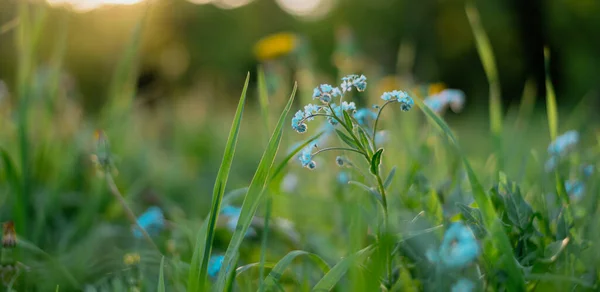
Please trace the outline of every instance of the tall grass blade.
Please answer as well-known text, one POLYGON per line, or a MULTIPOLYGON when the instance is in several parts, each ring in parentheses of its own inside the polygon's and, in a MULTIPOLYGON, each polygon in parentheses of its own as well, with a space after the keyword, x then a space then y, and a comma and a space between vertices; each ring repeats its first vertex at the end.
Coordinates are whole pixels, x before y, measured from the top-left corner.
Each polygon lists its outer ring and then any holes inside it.
POLYGON ((264 278, 264 274, 266 258, 268 241, 269 222, 271 214, 272 204, 272 200, 271 196, 267 193, 266 204, 266 208, 264 222, 264 228, 262 237, 261 250, 259 266, 259 283, 260 291, 264 291, 262 288, 264 278))
POLYGON ((271 174, 271 181, 275 180, 282 172, 285 167, 292 158, 303 149, 322 135, 324 134, 324 132, 320 132, 318 133, 295 148, 284 158, 271 174))
POLYGON ((533 111, 535 104, 536 94, 536 85, 534 79, 528 79, 524 86, 521 102, 518 115, 515 123, 517 128, 520 128, 526 125, 530 118, 533 111))
POLYGON ((490 262, 498 263, 501 267, 508 275, 508 279, 506 283, 510 291, 525 291, 525 285, 523 276, 514 257, 514 253, 508 237, 505 232, 503 224, 498 217, 490 198, 485 192, 470 164, 466 157, 461 150, 457 140, 448 125, 437 115, 419 99, 414 100, 421 109, 448 137, 451 141, 462 161, 467 172, 467 175, 471 185, 474 198, 482 213, 485 226, 490 231, 492 243, 496 250, 491 250, 486 247, 485 251, 491 258, 490 262))
MULTIPOLYGON (((229 134, 223 157, 217 176, 213 191, 212 205, 210 213, 210 217, 208 223, 203 256, 201 259, 201 266, 196 278, 189 282, 188 291, 199 291, 204 289, 207 273, 208 262, 210 257, 216 224, 221 207, 221 202, 223 198, 225 188, 231 167, 237 143, 242 117, 250 76, 248 73, 241 95, 233 122, 229 134)), ((193 275, 197 267, 195 265, 190 268, 193 275)))
POLYGON ((477 50, 484 68, 485 73, 489 83, 489 90, 490 98, 489 102, 490 128, 492 135, 493 142, 498 159, 498 170, 503 168, 502 137, 502 114, 501 89, 496 65, 494 56, 490 42, 480 21, 479 12, 472 2, 468 1, 466 5, 466 13, 475 39, 477 50))
POLYGON ((159 278, 157 290, 159 292, 163 292, 167 291, 165 289, 164 270, 164 256, 162 256, 160 265, 159 278))
POLYGON ((262 291, 272 291, 289 266, 293 261, 295 259, 300 256, 305 256, 317 265, 323 273, 328 273, 330 269, 329 265, 320 257, 318 255, 305 251, 299 250, 295 250, 297 251, 292 251, 285 255, 273 268, 267 277, 262 285, 259 289, 262 291))
POLYGON ((269 105, 268 90, 267 86, 264 72, 263 68, 259 65, 258 72, 258 97, 261 110, 261 115, 262 115, 265 128, 267 131, 267 133, 271 131, 269 129, 270 125, 270 118, 269 105))
POLYGON ((279 119, 276 127, 270 139, 266 149, 260 161, 256 172, 250 184, 249 189, 242 206, 240 215, 237 226, 226 252, 223 267, 220 271, 218 277, 215 287, 215 291, 223 291, 227 274, 233 270, 234 259, 237 258, 238 250, 249 227, 259 204, 266 187, 270 181, 270 175, 276 155, 278 151, 282 136, 284 122, 291 108, 296 92, 297 85, 295 85, 287 104, 279 119))
POLYGON ((552 84, 549 65, 550 59, 550 53, 548 48, 544 48, 545 69, 546 75, 546 79, 545 83, 546 89, 547 115, 550 134, 551 140, 555 140, 558 135, 558 113, 555 92, 552 84))
MULTIPOLYGON (((203 252, 205 247, 206 232, 208 228, 208 224, 210 216, 210 213, 205 219, 197 233, 192 258, 190 265, 191 267, 188 273, 188 291, 195 291, 190 287, 197 287, 199 278, 198 277, 200 265, 202 261, 203 256, 203 252)), ((242 188, 231 191, 223 196, 222 205, 226 205, 247 193, 248 188, 242 188)))
POLYGON ((312 291, 317 291, 319 292, 332 290, 335 286, 341 279, 348 270, 355 265, 363 261, 371 254, 373 250, 373 246, 369 246, 355 253, 344 258, 333 267, 329 271, 313 288, 312 291))

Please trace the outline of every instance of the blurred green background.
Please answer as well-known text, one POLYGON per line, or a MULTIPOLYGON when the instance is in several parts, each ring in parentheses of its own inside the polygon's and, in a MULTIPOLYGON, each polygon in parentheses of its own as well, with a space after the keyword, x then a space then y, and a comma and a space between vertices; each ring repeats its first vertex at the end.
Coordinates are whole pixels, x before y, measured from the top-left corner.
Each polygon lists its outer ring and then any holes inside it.
MULTIPOLYGON (((462 89, 471 97, 466 109, 486 104, 488 87, 461 0, 412 1, 404 0, 191 0, 154 0, 144 29, 139 87, 153 92, 156 99, 173 99, 189 92, 190 88, 210 88, 211 95, 202 98, 209 100, 223 93, 237 90, 247 71, 254 71, 259 61, 253 51, 254 46, 262 37, 279 32, 290 32, 297 35, 302 41, 311 67, 328 77, 336 74, 335 52, 359 58, 354 67, 359 72, 376 72, 382 76, 397 73, 399 48, 404 44, 413 58, 408 70, 419 83, 444 82, 448 87, 462 89)), ((544 96, 543 46, 548 46, 552 52, 552 74, 560 104, 570 104, 599 89, 600 63, 600 39, 596 36, 600 25, 600 2, 593 0, 569 1, 563 0, 495 1, 475 1, 480 11, 483 25, 489 36, 497 61, 503 98, 506 104, 519 101, 526 80, 530 79, 537 84, 538 96, 544 96)), ((49 10, 39 50, 40 60, 47 60, 60 30, 69 29, 65 72, 71 76, 77 98, 88 110, 93 111, 103 104, 110 76, 132 30, 145 8, 144 2, 133 5, 99 5, 103 2, 134 3, 140 0, 48 0, 54 7, 49 10), (75 3, 76 13, 64 2, 75 3), (68 25, 61 24, 67 18, 68 25)), ((12 32, 5 32, 0 37, 0 78, 12 84, 16 70, 12 32)), ((15 0, 0 0, 0 24, 9 23, 16 17, 15 0)))
MULTIPOLYGON (((580 130, 584 146, 594 143, 600 83, 600 2, 595 0, 514 0, 474 1, 493 50, 499 74, 505 120, 504 161, 493 153, 488 121, 489 85, 465 11, 465 1, 453 0, 63 0, 30 1, 26 13, 18 10, 24 0, 0 0, 0 78, 5 86, 0 86, 0 145, 5 154, 0 186, 1 220, 15 220, 18 236, 47 253, 47 257, 34 253, 23 258, 34 274, 27 285, 54 288, 57 283, 78 288, 86 284, 102 286, 107 280, 120 275, 124 253, 141 250, 143 267, 153 280, 160 257, 146 254, 133 237, 122 205, 115 201, 102 179, 98 179, 89 155, 94 152, 94 129, 103 129, 109 137, 117 171, 116 183, 137 216, 151 206, 160 206, 171 225, 157 242, 175 264, 189 265, 197 232, 210 208, 211 195, 233 115, 247 72, 251 73, 247 104, 227 191, 248 186, 267 140, 258 100, 257 67, 264 68, 269 94, 271 127, 289 96, 294 81, 298 81, 298 95, 293 110, 309 102, 313 87, 321 83, 339 84, 339 77, 351 73, 366 74, 370 84, 365 94, 352 96, 360 107, 379 101, 380 93, 394 89, 410 90, 420 99, 445 87, 464 90, 467 104, 462 114, 448 112, 444 117, 455 131, 486 188, 496 181, 495 167, 503 162, 502 171, 519 182, 530 197, 541 198, 557 189, 542 169, 550 137, 547 132, 544 46, 551 50, 550 77, 555 88, 561 117, 558 131, 580 130), (526 109, 531 99, 538 107, 532 116, 526 109), (14 163, 16 176, 10 176, 6 160, 14 163), (136 51, 136 32, 141 32, 139 55, 136 51)), ((283 177, 273 183, 273 218, 291 219, 300 236, 299 246, 334 261, 363 245, 372 214, 355 215, 362 205, 370 206, 362 191, 335 182, 339 170, 329 155, 318 171, 308 172, 293 159, 283 173, 295 183, 289 189, 283 177), (345 229, 355 218, 360 236, 353 236, 345 229)), ((386 113, 381 121, 390 134, 385 163, 399 167, 390 196, 399 218, 412 218, 420 212, 419 193, 409 189, 419 184, 439 190, 446 220, 458 214, 454 202, 472 203, 472 196, 456 156, 445 137, 428 125, 418 111, 399 114, 397 109, 386 113)), ((288 115, 277 163, 290 151, 291 146, 308 137, 291 132, 288 115)), ((296 245, 274 241, 266 258, 274 263, 296 245)), ((242 263, 258 262, 257 237, 242 247, 242 263)), ((597 150, 576 154, 573 164, 596 160, 597 150)), ((227 231, 215 240, 215 254, 226 250, 227 231)), ((310 125, 311 134, 320 127, 316 122, 310 125)), ((257 215, 266 214, 262 204, 257 215)), ((185 276, 172 282, 183 284, 185 276)))

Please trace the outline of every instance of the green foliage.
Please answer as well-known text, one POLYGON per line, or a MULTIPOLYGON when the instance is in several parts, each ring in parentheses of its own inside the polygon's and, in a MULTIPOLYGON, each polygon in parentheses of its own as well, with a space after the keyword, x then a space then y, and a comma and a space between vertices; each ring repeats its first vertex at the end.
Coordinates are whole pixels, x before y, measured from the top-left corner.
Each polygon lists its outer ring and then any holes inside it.
MULTIPOLYGON (((216 224, 217 219, 221 209, 221 202, 231 167, 237 143, 244 106, 250 75, 248 74, 238 105, 234 119, 232 124, 224 154, 214 187, 213 194, 213 201, 210 213, 210 217, 204 247, 204 252, 202 257, 200 269, 198 273, 191 272, 197 275, 198 281, 193 280, 189 282, 188 290, 195 291, 203 290, 207 272, 208 263, 211 253, 216 224)), ((192 265, 192 271, 196 268, 192 265)), ((195 249, 199 247, 197 245, 195 249)))

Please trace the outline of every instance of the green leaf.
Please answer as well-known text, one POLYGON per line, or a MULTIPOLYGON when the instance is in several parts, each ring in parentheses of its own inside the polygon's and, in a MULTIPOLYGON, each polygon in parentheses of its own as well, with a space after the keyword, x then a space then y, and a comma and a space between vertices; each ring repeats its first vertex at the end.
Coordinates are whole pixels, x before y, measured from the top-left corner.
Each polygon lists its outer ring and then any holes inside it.
POLYGON ((348 113, 346 111, 342 111, 343 113, 344 118, 345 122, 350 130, 352 130, 354 127, 354 123, 353 125, 352 120, 348 113))
POLYGON ((386 189, 390 186, 393 181, 394 176, 396 172, 397 168, 395 165, 391 170, 390 172, 385 180, 384 184, 384 188, 386 189))
POLYGON ((461 150, 458 142, 454 135, 446 123, 418 98, 413 100, 432 122, 434 122, 448 137, 451 141, 463 163, 472 188, 474 198, 481 211, 484 223, 491 236, 491 245, 485 245, 484 252, 488 254, 491 262, 497 263, 507 274, 508 278, 507 282, 508 290, 515 291, 525 291, 525 284, 523 275, 515 259, 511 244, 501 221, 497 215, 491 200, 484 190, 469 162, 461 150))
POLYGON ((489 107, 490 117, 490 129, 494 139, 494 143, 498 156, 499 169, 501 169, 502 157, 500 151, 501 151, 502 117, 501 91, 495 59, 489 39, 480 21, 479 12, 472 2, 467 2, 466 9, 466 13, 474 35, 478 52, 487 78, 489 83, 490 99, 489 107))
POLYGON ((382 207, 384 206, 383 203, 383 199, 381 194, 374 189, 362 183, 355 181, 350 181, 347 183, 351 184, 356 185, 362 188, 371 194, 382 207))
POLYGON ((565 239, 553 242, 546 246, 545 250, 544 251, 544 259, 540 259, 540 262, 547 263, 551 263, 555 261, 565 249, 568 244, 570 240, 567 236, 565 239))
POLYGON ((260 202, 265 189, 270 181, 270 172, 272 171, 275 158, 278 151, 282 136, 284 122, 291 108, 296 92, 297 85, 295 85, 287 104, 280 117, 276 127, 262 156, 255 174, 250 184, 248 192, 244 200, 237 226, 227 249, 223 263, 223 267, 218 274, 217 281, 214 287, 215 291, 223 291, 226 283, 227 271, 233 268, 234 260, 238 257, 239 248, 249 227, 260 202))
POLYGON ((259 102, 261 109, 261 114, 263 118, 265 126, 266 131, 268 132, 270 131, 269 127, 270 123, 269 112, 269 107, 268 92, 265 75, 262 66, 259 66, 258 71, 258 96, 259 102))
POLYGON ((370 158, 373 154, 374 149, 372 147, 368 138, 368 136, 361 127, 357 127, 358 130, 357 130, 361 144, 363 145, 367 152, 367 154, 370 158))
POLYGON ((319 281, 313 288, 312 291, 314 292, 331 291, 335 286, 349 269, 357 264, 361 263, 371 254, 373 250, 373 246, 369 246, 355 253, 344 258, 339 262, 322 278, 319 281))
POLYGON ((372 174, 377 175, 379 174, 379 168, 381 161, 381 157, 384 149, 382 148, 381 148, 372 156, 371 161, 370 170, 372 174))
POLYGON ((550 53, 547 47, 544 50, 544 54, 546 75, 546 79, 545 83, 546 87, 546 93, 547 114, 548 122, 550 133, 551 140, 555 140, 558 135, 558 124, 559 120, 557 107, 556 98, 554 90, 551 79, 549 66, 550 60, 550 53))
MULTIPOLYGON (((268 242, 269 224, 270 219, 271 215, 272 203, 272 198, 270 194, 267 194, 266 203, 266 209, 264 219, 264 226, 263 230, 261 247, 260 252, 260 257, 259 280, 259 287, 263 286, 264 274, 265 266, 268 242)), ((260 289, 261 292, 265 290, 260 289)))
MULTIPOLYGON (((223 157, 217 176, 213 191, 212 205, 209 218, 204 246, 204 252, 201 259, 199 259, 201 263, 199 272, 197 266, 193 264, 190 270, 190 276, 188 279, 188 291, 203 291, 207 275, 207 269, 215 233, 216 224, 221 207, 221 203, 224 193, 225 188, 231 167, 237 143, 242 117, 250 75, 248 73, 242 92, 228 138, 223 157)), ((195 250, 199 247, 197 242, 195 250)), ((203 236, 200 232, 199 236, 203 236)))
POLYGON ((0 147, 0 158, 2 161, 5 174, 7 180, 12 192, 16 198, 14 201, 13 211, 16 213, 14 219, 16 228, 18 234, 23 234, 24 226, 26 219, 26 209, 27 203, 26 199, 23 195, 20 182, 21 181, 17 172, 15 165, 8 152, 4 149, 0 147))
POLYGON ((359 147, 354 140, 349 137, 345 134, 339 130, 335 129, 336 133, 341 140, 349 146, 354 149, 359 149, 359 147))
POLYGON ((466 223, 467 223, 478 239, 481 239, 485 237, 488 231, 485 229, 481 212, 478 208, 473 208, 461 203, 456 203, 457 207, 460 209, 462 216, 466 223))
POLYGON ((164 256, 162 256, 160 265, 159 278, 157 290, 159 292, 163 292, 167 291, 165 289, 164 270, 164 256))
POLYGON ((275 266, 271 271, 265 280, 263 284, 264 286, 260 287, 260 291, 272 291, 279 281, 282 276, 294 259, 300 256, 306 256, 320 268, 323 273, 328 273, 330 269, 329 266, 322 258, 315 254, 308 252, 300 250, 295 250, 297 251, 292 251, 285 255, 275 266))

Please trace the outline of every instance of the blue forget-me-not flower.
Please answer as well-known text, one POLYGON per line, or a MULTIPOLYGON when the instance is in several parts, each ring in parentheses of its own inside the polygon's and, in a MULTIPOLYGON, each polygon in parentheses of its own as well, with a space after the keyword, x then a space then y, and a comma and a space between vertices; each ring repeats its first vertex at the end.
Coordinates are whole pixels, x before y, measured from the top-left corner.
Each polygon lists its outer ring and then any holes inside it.
POLYGON ((447 107, 451 107, 452 111, 457 112, 461 111, 464 105, 465 99, 465 94, 461 90, 453 89, 445 89, 439 93, 428 97, 423 102, 433 111, 439 114, 444 112, 447 107))
POLYGON ((356 111, 353 116, 360 125, 368 125, 377 118, 377 113, 370 110, 366 108, 361 108, 356 111))
MULTIPOLYGON (((222 208, 221 213, 223 215, 227 217, 227 221, 226 225, 228 229, 233 233, 236 229, 239 219, 241 212, 241 208, 236 207, 227 205, 222 208)), ((249 227, 245 235, 246 237, 255 235, 256 231, 251 227, 249 227)))
POLYGON ((357 91, 361 92, 365 90, 367 86, 367 81, 366 83, 367 78, 363 75, 359 75, 361 76, 354 74, 350 75, 349 75, 342 78, 342 82, 340 86, 342 88, 342 92, 344 93, 352 90, 353 87, 357 89, 357 91))
POLYGON ((478 257, 480 250, 478 243, 471 229, 459 222, 454 222, 446 232, 438 251, 432 250, 431 249, 427 251, 426 255, 429 260, 435 263, 439 262, 445 267, 453 269, 458 268, 462 268, 473 262, 478 257))
POLYGON ((156 235, 164 228, 165 224, 165 219, 162 210, 156 206, 152 206, 146 210, 143 214, 138 217, 137 222, 140 227, 134 226, 133 227, 133 235, 137 238, 142 238, 143 236, 142 232, 139 229, 139 227, 144 229, 149 235, 156 235))
POLYGON ((579 134, 576 130, 571 130, 566 132, 562 135, 558 137, 553 141, 549 145, 547 150, 550 157, 545 164, 545 170, 548 172, 552 171, 558 164, 561 158, 567 155, 571 150, 575 148, 579 141, 579 134))
POLYGON ((350 177, 347 172, 343 171, 342 171, 338 173, 337 180, 340 184, 347 184, 349 182, 350 178, 350 177))
POLYGON ((381 95, 381 99, 387 102, 395 101, 400 103, 400 109, 403 111, 408 111, 413 107, 414 103, 413 99, 404 91, 401 91, 395 90, 390 92, 386 92, 381 95))
POLYGON ((215 256, 211 256, 211 257, 208 264, 208 275, 211 277, 216 277, 219 272, 223 264, 225 256, 221 255, 213 255, 215 256))
POLYGON ((585 194, 585 185, 582 181, 576 180, 572 180, 574 181, 566 181, 565 184, 565 189, 570 198, 574 200, 574 201, 578 201, 582 199, 584 194, 585 194))
POLYGON ((475 287, 475 284, 471 281, 465 278, 461 278, 452 286, 451 291, 452 292, 470 292, 474 291, 475 287))

